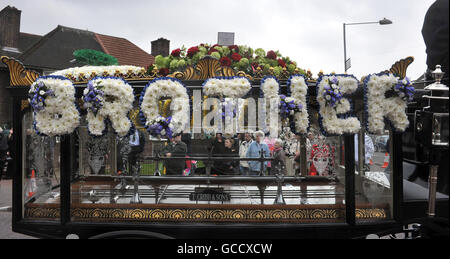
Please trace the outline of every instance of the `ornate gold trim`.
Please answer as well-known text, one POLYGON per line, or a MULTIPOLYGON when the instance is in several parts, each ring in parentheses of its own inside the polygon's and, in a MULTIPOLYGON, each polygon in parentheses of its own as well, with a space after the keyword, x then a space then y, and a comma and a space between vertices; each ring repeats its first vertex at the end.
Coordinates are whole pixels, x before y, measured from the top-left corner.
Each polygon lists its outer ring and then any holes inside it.
MULTIPOLYGON (((74 220, 78 220, 113 221, 117 220, 146 221, 185 221, 190 222, 217 221, 221 222, 225 221, 230 222, 281 222, 286 221, 293 222, 330 220, 333 221, 343 220, 345 218, 343 209, 335 208, 314 208, 298 209, 294 208, 282 209, 277 208, 245 209, 232 209, 212 208, 208 209, 202 208, 156 208, 152 209, 142 208, 105 208, 73 208, 70 213, 74 220)), ((25 215, 26 218, 52 218, 59 217, 59 208, 44 208, 37 207, 33 208, 26 208, 25 215)), ((387 214, 385 209, 379 208, 373 209, 356 209, 356 219, 387 219, 387 214)))
POLYGON ((207 56, 199 61, 195 67, 191 66, 187 66, 184 71, 178 71, 171 74, 168 76, 171 77, 176 78, 180 80, 205 80, 209 78, 223 76, 227 77, 234 76, 242 76, 248 78, 249 80, 253 80, 253 77, 249 75, 242 71, 235 72, 232 68, 228 67, 223 67, 217 59, 207 56))
POLYGON ((406 72, 409 65, 414 61, 414 57, 410 56, 409 56, 394 63, 389 70, 386 70, 382 72, 391 73, 402 78, 403 78, 406 76, 406 72))
POLYGON ((24 65, 19 61, 13 58, 8 57, 6 56, 2 56, 1 59, 2 62, 7 65, 10 73, 10 86, 31 86, 31 85, 40 75, 36 72, 31 70, 25 69, 24 65))
POLYGON ((23 111, 29 107, 30 107, 30 104, 28 100, 21 100, 21 111, 23 111))

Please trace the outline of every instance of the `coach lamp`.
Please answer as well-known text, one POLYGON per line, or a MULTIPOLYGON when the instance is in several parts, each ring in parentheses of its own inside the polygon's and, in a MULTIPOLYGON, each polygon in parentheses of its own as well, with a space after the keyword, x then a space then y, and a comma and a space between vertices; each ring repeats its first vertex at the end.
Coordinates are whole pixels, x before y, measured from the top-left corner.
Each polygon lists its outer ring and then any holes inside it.
POLYGON ((428 210, 427 214, 430 218, 435 216, 435 209, 436 193, 438 166, 443 158, 442 155, 443 151, 448 151, 449 145, 449 103, 448 86, 442 84, 441 81, 444 75, 439 64, 432 73, 435 83, 431 84, 423 89, 430 91, 429 95, 424 95, 422 98, 428 99, 428 105, 421 110, 417 110, 415 113, 415 122, 414 129, 416 142, 422 145, 428 152, 428 162, 430 166, 429 181, 429 191, 428 210))

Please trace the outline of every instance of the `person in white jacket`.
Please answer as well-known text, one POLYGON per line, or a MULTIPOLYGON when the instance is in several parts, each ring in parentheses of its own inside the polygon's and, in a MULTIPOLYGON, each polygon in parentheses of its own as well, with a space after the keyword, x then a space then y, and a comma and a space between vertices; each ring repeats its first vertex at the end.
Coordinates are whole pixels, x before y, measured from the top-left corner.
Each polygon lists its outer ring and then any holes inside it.
MULTIPOLYGON (((247 151, 250 145, 253 141, 251 133, 245 133, 244 139, 245 140, 241 142, 239 146, 239 154, 241 158, 246 158, 247 151)), ((243 160, 241 161, 240 162, 240 171, 242 175, 248 175, 249 171, 249 168, 248 161, 243 160)))

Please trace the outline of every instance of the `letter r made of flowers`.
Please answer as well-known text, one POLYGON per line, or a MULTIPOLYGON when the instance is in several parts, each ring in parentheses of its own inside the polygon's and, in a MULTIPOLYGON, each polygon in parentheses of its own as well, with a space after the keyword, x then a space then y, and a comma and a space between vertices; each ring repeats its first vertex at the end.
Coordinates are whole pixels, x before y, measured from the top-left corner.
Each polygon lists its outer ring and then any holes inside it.
POLYGON ((128 116, 129 111, 133 108, 134 96, 132 87, 124 80, 120 78, 108 77, 97 77, 88 82, 86 89, 84 91, 83 99, 85 107, 88 109, 87 118, 89 133, 95 136, 100 136, 104 134, 106 127, 105 119, 109 119, 112 127, 119 136, 125 136, 131 130, 132 123, 128 116))
MULTIPOLYGON (((369 132, 375 134, 383 134, 385 127, 385 119, 387 119, 395 130, 401 132, 405 131, 409 124, 408 118, 406 114, 407 103, 407 99, 396 91, 396 87, 401 81, 392 74, 373 74, 364 79, 364 92, 365 96, 364 101, 365 110, 367 121, 366 127, 369 132)), ((412 95, 414 90, 411 85, 404 88, 410 89, 412 88, 412 95)))

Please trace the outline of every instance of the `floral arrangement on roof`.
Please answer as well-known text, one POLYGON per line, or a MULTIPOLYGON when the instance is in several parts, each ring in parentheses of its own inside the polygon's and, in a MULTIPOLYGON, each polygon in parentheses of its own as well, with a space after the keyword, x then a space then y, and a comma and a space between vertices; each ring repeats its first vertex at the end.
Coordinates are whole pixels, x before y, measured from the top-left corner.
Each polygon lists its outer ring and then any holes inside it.
POLYGON ((145 68, 141 67, 126 65, 111 65, 109 66, 88 66, 67 68, 67 69, 57 71, 51 74, 55 76, 62 76, 67 78, 75 82, 88 80, 99 76, 106 77, 126 77, 126 75, 137 76, 141 75, 145 73, 145 68))
POLYGON ((287 57, 282 56, 280 52, 271 50, 267 52, 261 48, 253 49, 247 46, 238 45, 224 46, 216 44, 212 46, 208 44, 202 44, 188 48, 184 47, 175 49, 166 57, 159 55, 155 57, 155 63, 147 68, 150 73, 156 68, 161 76, 165 76, 171 73, 182 70, 187 66, 195 66, 203 57, 210 56, 219 60, 220 64, 225 67, 230 67, 236 71, 242 71, 252 76, 272 74, 279 78, 284 72, 290 75, 295 73, 295 72, 306 75, 305 70, 298 68, 296 62, 287 57))

